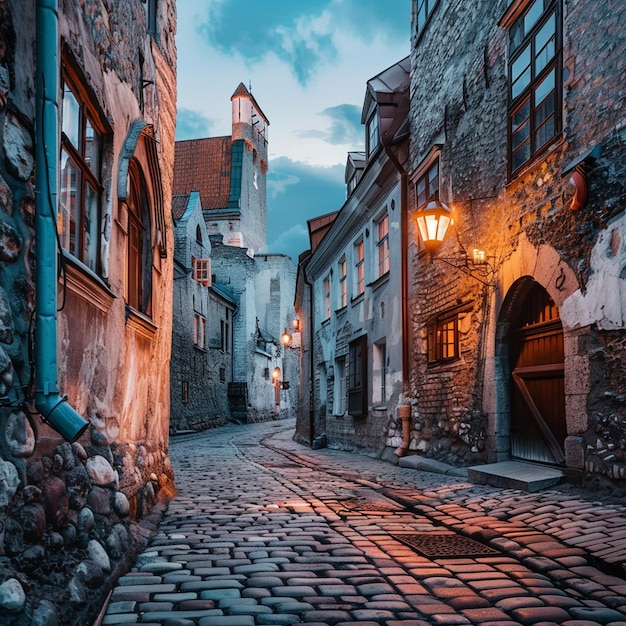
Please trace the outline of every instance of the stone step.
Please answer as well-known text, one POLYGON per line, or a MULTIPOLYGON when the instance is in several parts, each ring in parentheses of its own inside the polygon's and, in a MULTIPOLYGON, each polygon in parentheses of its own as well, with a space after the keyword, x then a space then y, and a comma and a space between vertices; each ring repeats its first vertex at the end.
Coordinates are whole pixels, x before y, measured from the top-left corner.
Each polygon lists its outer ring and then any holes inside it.
POLYGON ((519 461, 506 461, 497 463, 468 467, 467 472, 468 480, 477 484, 484 484, 502 488, 513 488, 531 492, 535 492, 558 484, 565 479, 565 473, 559 468, 519 461))

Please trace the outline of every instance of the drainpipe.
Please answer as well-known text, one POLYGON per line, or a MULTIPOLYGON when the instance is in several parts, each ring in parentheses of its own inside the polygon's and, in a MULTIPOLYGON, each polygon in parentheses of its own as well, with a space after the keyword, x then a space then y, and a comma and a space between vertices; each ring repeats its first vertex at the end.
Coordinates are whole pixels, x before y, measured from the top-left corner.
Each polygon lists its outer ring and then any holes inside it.
POLYGON ((315 433, 315 418, 314 401, 315 397, 314 388, 315 377, 314 370, 315 365, 314 350, 314 301, 313 286, 308 277, 306 265, 303 269, 304 282, 309 287, 309 366, 310 370, 309 375, 309 443, 312 449, 314 447, 315 433))
POLYGON ((44 421, 70 442, 75 441, 90 424, 68 404, 66 398, 60 395, 57 385, 57 258, 58 252, 55 225, 57 201, 59 147, 58 110, 59 43, 58 34, 58 0, 36 0, 36 103, 35 182, 37 197, 36 224, 36 296, 35 357, 35 406, 44 421))

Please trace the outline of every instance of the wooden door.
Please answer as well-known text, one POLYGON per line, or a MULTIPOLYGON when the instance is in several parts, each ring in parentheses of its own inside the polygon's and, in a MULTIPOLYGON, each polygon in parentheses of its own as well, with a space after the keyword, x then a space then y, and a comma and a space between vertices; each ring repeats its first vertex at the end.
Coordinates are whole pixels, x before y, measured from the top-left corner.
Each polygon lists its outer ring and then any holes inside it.
POLYGON ((517 324, 512 328, 510 357, 511 377, 511 457, 532 461, 557 464, 564 464, 563 444, 567 434, 565 415, 563 332, 557 308, 547 292, 538 284, 534 284, 524 301, 517 324))

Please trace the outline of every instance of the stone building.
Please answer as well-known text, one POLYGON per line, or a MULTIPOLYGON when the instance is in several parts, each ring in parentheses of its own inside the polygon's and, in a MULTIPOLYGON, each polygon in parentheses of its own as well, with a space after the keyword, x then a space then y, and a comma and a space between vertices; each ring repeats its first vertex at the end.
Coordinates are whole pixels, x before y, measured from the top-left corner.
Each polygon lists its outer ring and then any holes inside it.
POLYGON ((301 257, 296 294, 296 308, 302 324, 302 371, 308 373, 303 379, 297 424, 297 437, 314 445, 382 451, 387 441, 390 418, 394 420, 403 394, 404 368, 407 361, 403 345, 403 321, 405 317, 402 294, 404 259, 405 174, 402 165, 408 157, 408 129, 410 58, 406 57, 368 81, 362 113, 366 142, 366 153, 348 153, 346 169, 347 200, 338 212, 309 221, 311 253, 301 257), (313 386, 307 395, 306 384, 313 386))
POLYGON ((173 169, 176 86, 175 9, 174 1, 45 0, 10 2, 0 4, 0 240, 0 553, 2 560, 0 611, 3 623, 90 623, 109 586, 109 581, 125 568, 142 539, 135 522, 150 511, 160 495, 170 492, 173 477, 168 457, 169 372, 173 251, 170 205, 173 169))
POLYGON ((626 216, 626 148, 626 36, 621 25, 626 17, 626 6, 618 3, 528 0, 469 3, 458 0, 435 2, 413 1, 409 180, 408 287, 411 327, 407 338, 412 359, 405 392, 412 409, 408 446, 411 452, 461 466, 520 460, 559 468, 572 480, 592 485, 611 478, 613 486, 624 485, 626 438, 626 216), (418 234, 418 221, 439 220, 440 234, 450 226, 439 245, 418 234))
POLYGON ((237 308, 231 296, 213 284, 211 264, 211 245, 204 219, 199 193, 193 192, 187 195, 174 196, 172 206, 175 240, 175 252, 173 308, 176 313, 176 321, 172 329, 172 345, 170 391, 170 427, 173 432, 188 430, 200 430, 224 424, 230 412, 228 397, 228 382, 233 380, 233 321, 237 308))
MULTIPOLYGON (((205 377, 204 384, 214 389, 204 391, 205 395, 222 394, 225 382, 229 408, 221 418, 237 421, 257 421, 292 415, 298 386, 285 379, 286 371, 293 370, 293 382, 299 381, 298 359, 291 345, 284 346, 280 339, 286 328, 290 330, 294 318, 293 299, 296 268, 286 255, 267 254, 267 222, 268 120, 249 91, 241 82, 231 98, 232 132, 231 136, 176 141, 174 193, 178 195, 198 194, 210 243, 210 282, 213 287, 229 297, 236 307, 230 321, 232 332, 232 362, 216 389, 212 378, 205 377)), ((189 380, 188 363, 172 360, 172 380, 189 380)), ((206 334, 219 336, 222 319, 206 317, 206 334)), ((174 318, 185 325, 183 309, 190 307, 189 301, 175 305, 174 318)), ((173 406, 172 421, 179 420, 173 406)), ((210 414, 214 411, 212 403, 206 410, 210 414)), ((188 232, 186 237, 193 239, 195 232, 188 232)), ((180 392, 172 387, 172 397, 180 392)), ((194 348, 188 341, 187 351, 194 348)))

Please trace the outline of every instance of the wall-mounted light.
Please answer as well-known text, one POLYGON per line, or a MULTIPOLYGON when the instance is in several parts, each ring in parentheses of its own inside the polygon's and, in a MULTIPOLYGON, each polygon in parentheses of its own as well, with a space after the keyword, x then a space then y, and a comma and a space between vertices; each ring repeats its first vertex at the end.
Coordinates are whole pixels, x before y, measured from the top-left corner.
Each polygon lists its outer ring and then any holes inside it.
POLYGON ((287 347, 291 340, 291 336, 288 332, 286 328, 281 336, 281 340, 284 346, 287 347))
POLYGON ((431 253, 439 247, 446 235, 448 228, 453 222, 451 211, 446 205, 436 200, 432 200, 416 213, 416 220, 425 248, 431 253))
POLYGON ((281 375, 281 371, 280 368, 277 367, 273 369, 272 376, 274 382, 277 382, 279 379, 281 375))
POLYGON ((451 211, 448 206, 434 198, 416 212, 416 220, 424 246, 429 253, 431 263, 435 260, 443 262, 468 275, 487 286, 494 286, 493 279, 496 270, 490 262, 494 257, 488 257, 483 249, 473 248, 471 257, 466 253, 459 257, 451 258, 442 257, 433 255, 444 239, 448 231, 450 225, 454 224, 451 211))

